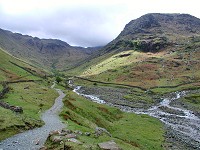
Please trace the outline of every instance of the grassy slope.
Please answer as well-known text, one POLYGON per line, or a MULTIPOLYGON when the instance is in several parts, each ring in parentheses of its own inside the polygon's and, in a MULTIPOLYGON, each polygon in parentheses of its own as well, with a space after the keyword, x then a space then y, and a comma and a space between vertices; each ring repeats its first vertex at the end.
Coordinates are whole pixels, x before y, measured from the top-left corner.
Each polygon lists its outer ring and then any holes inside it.
POLYGON ((93 65, 89 67, 82 74, 82 76, 101 81, 129 84, 130 85, 134 85, 146 88, 149 88, 157 86, 172 86, 189 82, 195 82, 199 81, 200 77, 199 62, 200 53, 199 46, 199 42, 193 43, 185 45, 180 45, 173 51, 173 47, 157 53, 145 53, 139 52, 132 50, 121 52, 103 60, 97 63, 93 63, 93 65), (125 54, 131 54, 124 57, 119 57, 125 54))
POLYGON ((23 114, 17 114, 11 111, 0 107, 0 118, 1 122, 0 127, 0 140, 4 139, 18 132, 19 132, 35 127, 40 126, 43 124, 40 119, 41 112, 48 108, 52 106, 54 101, 57 96, 57 93, 52 89, 48 88, 48 86, 43 82, 39 82, 41 83, 20 83, 9 85, 13 89, 4 97, 3 101, 7 102, 11 105, 17 106, 21 106, 23 109, 23 114), (28 88, 29 89, 25 89, 23 88, 28 88))
MULTIPOLYGON (((27 129, 42 125, 43 124, 40 119, 41 110, 43 111, 51 106, 57 96, 55 90, 49 88, 50 85, 45 81, 40 82, 33 82, 21 83, 9 84, 10 89, 9 93, 5 95, 1 101, 7 102, 11 105, 17 106, 21 106, 23 109, 23 114, 17 114, 7 109, 0 107, 0 122, 1 120, 0 129, 0 140, 4 139, 12 135, 27 129)), ((13 57, 1 50, 0 51, 0 81, 5 81, 24 80, 31 79, 35 80, 42 79, 39 77, 44 74, 41 70, 34 67, 13 57), (38 76, 34 75, 19 67, 9 62, 11 61, 22 67, 31 69, 34 73, 40 75, 38 76)), ((1 84, 0 89, 3 89, 1 84)))
MULTIPOLYGON (((93 149, 97 149, 97 143, 113 140, 123 149, 131 149, 135 150, 144 149, 153 149, 158 150, 162 149, 162 146, 164 138, 163 135, 164 133, 161 122, 154 118, 150 117, 146 115, 136 115, 134 114, 121 112, 120 110, 104 105, 94 103, 80 96, 79 96, 72 92, 68 92, 66 97, 64 101, 65 106, 60 116, 68 123, 68 128, 72 130, 78 130, 82 132, 87 132, 94 133, 95 127, 99 126, 107 129, 112 135, 112 138, 105 134, 97 138, 93 134, 90 136, 85 136, 84 134, 79 136, 79 140, 85 144, 81 145, 77 145, 72 143, 67 143, 74 149, 88 149, 90 146, 93 149)), ((53 144, 48 141, 47 144, 50 149, 59 149, 61 145, 53 144)))
POLYGON ((25 70, 11 63, 12 62, 20 66, 24 67, 33 71, 34 72, 40 74, 38 75, 43 75, 44 73, 43 71, 32 66, 15 58, 10 55, 6 53, 1 49, 0 50, 0 81, 10 81, 22 79, 40 79, 40 78, 36 76, 31 74, 25 70))
POLYGON ((200 114, 200 95, 198 91, 197 93, 191 94, 188 95, 180 100, 183 104, 184 104, 191 110, 193 110, 199 114, 200 114))

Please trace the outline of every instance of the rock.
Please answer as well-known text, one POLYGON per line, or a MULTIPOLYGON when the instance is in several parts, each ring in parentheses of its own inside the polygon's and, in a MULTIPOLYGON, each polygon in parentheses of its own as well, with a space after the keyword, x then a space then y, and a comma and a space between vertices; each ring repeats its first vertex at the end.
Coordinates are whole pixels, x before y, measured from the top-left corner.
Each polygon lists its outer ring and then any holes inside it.
POLYGON ((105 128, 97 127, 96 126, 95 133, 95 134, 97 137, 103 134, 104 133, 105 133, 111 137, 112 136, 105 128))
POLYGON ((24 87, 24 89, 29 89, 29 86, 25 86, 27 87, 24 87))
POLYGON ((71 130, 67 129, 62 129, 60 134, 58 135, 64 136, 68 134, 71 134, 73 132, 71 130))
POLYGON ((61 136, 53 136, 49 139, 53 142, 61 142, 63 139, 63 137, 61 136))
POLYGON ((121 150, 121 147, 120 149, 114 141, 109 141, 107 142, 99 143, 98 145, 101 150, 121 150))
POLYGON ((51 131, 49 134, 50 136, 61 133, 57 130, 53 130, 55 131, 51 131))
POLYGON ((19 113, 23 113, 23 108, 18 106, 15 106, 14 109, 14 111, 19 113))
POLYGON ((71 142, 78 144, 84 144, 78 140, 74 138, 71 138, 66 141, 71 142))
POLYGON ((76 134, 82 135, 82 132, 78 130, 74 131, 75 135, 76 134))
POLYGON ((13 141, 13 143, 18 143, 18 141, 13 141))
POLYGON ((68 139, 73 138, 77 138, 77 135, 72 133, 73 134, 68 134, 64 136, 64 137, 68 139))
POLYGON ((60 145, 64 144, 63 140, 62 142, 61 140, 60 145))
POLYGON ((40 150, 47 150, 47 147, 44 146, 39 149, 40 150))
POLYGON ((35 143, 35 145, 39 145, 40 140, 36 140, 35 143))
POLYGON ((85 132, 86 137, 87 136, 90 136, 92 134, 89 132, 85 132))
POLYGON ((61 130, 61 134, 63 132, 69 134, 73 133, 72 132, 72 130, 66 129, 65 128, 61 130))

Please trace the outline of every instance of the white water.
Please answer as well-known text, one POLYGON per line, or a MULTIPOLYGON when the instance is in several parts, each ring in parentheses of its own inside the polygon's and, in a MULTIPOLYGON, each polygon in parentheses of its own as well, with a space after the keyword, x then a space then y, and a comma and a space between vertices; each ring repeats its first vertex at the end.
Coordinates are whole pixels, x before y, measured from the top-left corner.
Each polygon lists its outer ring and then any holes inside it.
MULTIPOLYGON (((22 133, 15 135, 1 142, 0 143, 0 150, 37 150, 43 146, 48 136, 50 131, 56 130, 60 130, 66 126, 61 122, 61 121, 58 116, 59 111, 60 111, 63 106, 63 104, 62 100, 65 96, 65 95, 60 89, 56 89, 56 90, 59 94, 59 96, 60 97, 56 98, 54 105, 48 110, 43 113, 41 118, 45 123, 45 125, 39 128, 34 128, 36 129, 26 131, 22 133)), ((50 87, 54 89, 55 83, 50 87)))
POLYGON ((79 95, 83 96, 90 99, 95 102, 100 103, 104 103, 108 105, 117 107, 126 112, 132 112, 138 114, 146 114, 153 117, 157 118, 170 127, 174 130, 188 137, 189 137, 195 141, 200 142, 200 118, 195 115, 194 115, 192 111, 176 107, 174 107, 170 106, 171 101, 173 101, 180 98, 185 95, 185 92, 176 92, 175 95, 177 96, 170 98, 166 98, 162 100, 159 104, 150 108, 146 110, 133 108, 131 107, 119 105, 108 103, 103 100, 99 99, 97 96, 91 95, 87 95, 79 92, 79 91, 81 88, 81 86, 77 86, 73 91, 79 95), (165 112, 165 111, 159 108, 164 107, 176 112, 176 111, 180 112, 178 114, 174 113, 165 112))
POLYGON ((77 93, 77 94, 85 97, 88 98, 97 103, 103 104, 106 103, 104 100, 102 100, 96 96, 84 94, 79 93, 78 90, 80 90, 81 86, 77 86, 73 91, 73 92, 77 93))

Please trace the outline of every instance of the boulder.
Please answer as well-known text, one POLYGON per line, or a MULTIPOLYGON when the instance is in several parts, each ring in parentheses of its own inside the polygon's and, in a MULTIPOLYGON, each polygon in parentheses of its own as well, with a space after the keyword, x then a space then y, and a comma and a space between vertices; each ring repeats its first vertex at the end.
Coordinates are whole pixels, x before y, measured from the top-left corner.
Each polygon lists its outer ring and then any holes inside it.
POLYGON ((73 133, 71 130, 67 129, 62 129, 60 133, 58 134, 61 136, 65 136, 65 135, 73 133))
POLYGON ((85 132, 86 137, 87 136, 90 136, 92 134, 89 132, 85 132))
POLYGON ((68 134, 64 136, 64 137, 68 139, 73 138, 75 138, 76 140, 77 136, 78 135, 71 133, 73 134, 68 134))
POLYGON ((95 134, 97 137, 103 134, 104 133, 105 133, 109 136, 111 137, 112 136, 105 128, 97 127, 96 126, 95 133, 95 134))
POLYGON ((98 145, 101 150, 122 150, 122 149, 118 147, 116 143, 113 141, 109 141, 107 142, 99 143, 98 145))
POLYGON ((73 132, 76 134, 82 135, 83 133, 81 131, 77 130, 73 132))
POLYGON ((41 140, 36 140, 35 143, 35 145, 39 145, 40 141, 41 140))
POLYGON ((68 142, 72 142, 78 144, 84 144, 78 140, 74 138, 71 138, 66 141, 68 142))
POLYGON ((63 140, 63 136, 57 136, 55 135, 53 136, 49 139, 53 142, 61 142, 63 140))
POLYGON ((53 130, 55 131, 51 131, 49 134, 49 136, 55 135, 61 133, 57 130, 53 130))
POLYGON ((14 111, 19 113, 23 113, 23 108, 18 106, 15 106, 13 109, 14 111))
POLYGON ((69 134, 73 133, 72 132, 72 130, 67 129, 63 128, 61 131, 62 134, 63 132, 69 134))
POLYGON ((40 150, 48 150, 47 147, 44 146, 39 149, 40 150))

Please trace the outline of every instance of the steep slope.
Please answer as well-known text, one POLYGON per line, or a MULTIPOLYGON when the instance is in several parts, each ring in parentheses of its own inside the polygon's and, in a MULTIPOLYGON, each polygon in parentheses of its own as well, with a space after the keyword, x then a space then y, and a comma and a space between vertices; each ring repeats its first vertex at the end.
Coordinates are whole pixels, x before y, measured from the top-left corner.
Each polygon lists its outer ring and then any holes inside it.
POLYGON ((131 21, 125 26, 124 30, 120 33, 118 37, 110 43, 103 50, 107 52, 112 51, 130 49, 136 49, 140 50, 144 52, 156 52, 168 46, 169 46, 187 41, 186 37, 187 38, 192 36, 196 36, 200 34, 200 19, 197 18, 193 16, 186 14, 159 14, 153 13, 155 14, 147 14, 137 19, 131 21))
POLYGON ((67 69, 74 66, 85 59, 92 54, 92 52, 99 48, 89 48, 75 47, 71 46, 65 42, 59 40, 51 39, 40 39, 36 37, 32 37, 27 35, 23 35, 18 33, 12 33, 12 32, 0 29, 0 47, 4 49, 14 56, 21 58, 34 64, 40 67, 46 68, 49 69, 67 69))
POLYGON ((31 65, 26 62, 12 56, 5 52, 4 50, 0 49, 0 81, 14 81, 19 80, 36 79, 40 79, 41 77, 45 77, 48 73, 41 69, 39 69, 31 65))
POLYGON ((12 56, 4 51, 5 50, 0 49, 0 123, 0 141, 8 137, 23 131, 26 130, 43 125, 43 123, 40 118, 41 114, 41 111, 45 110, 53 105, 55 99, 57 94, 54 90, 50 88, 47 81, 45 77, 48 73, 40 69, 33 66, 28 63, 17 58, 12 56))
POLYGON ((189 83, 198 82, 200 79, 200 73, 199 71, 200 65, 199 61, 200 57, 200 19, 194 17, 189 15, 181 14, 148 14, 128 23, 124 29, 117 38, 103 48, 101 51, 100 57, 94 59, 83 67, 81 65, 82 69, 87 68, 81 76, 101 81, 121 83, 149 88, 160 86, 174 86, 189 83))

